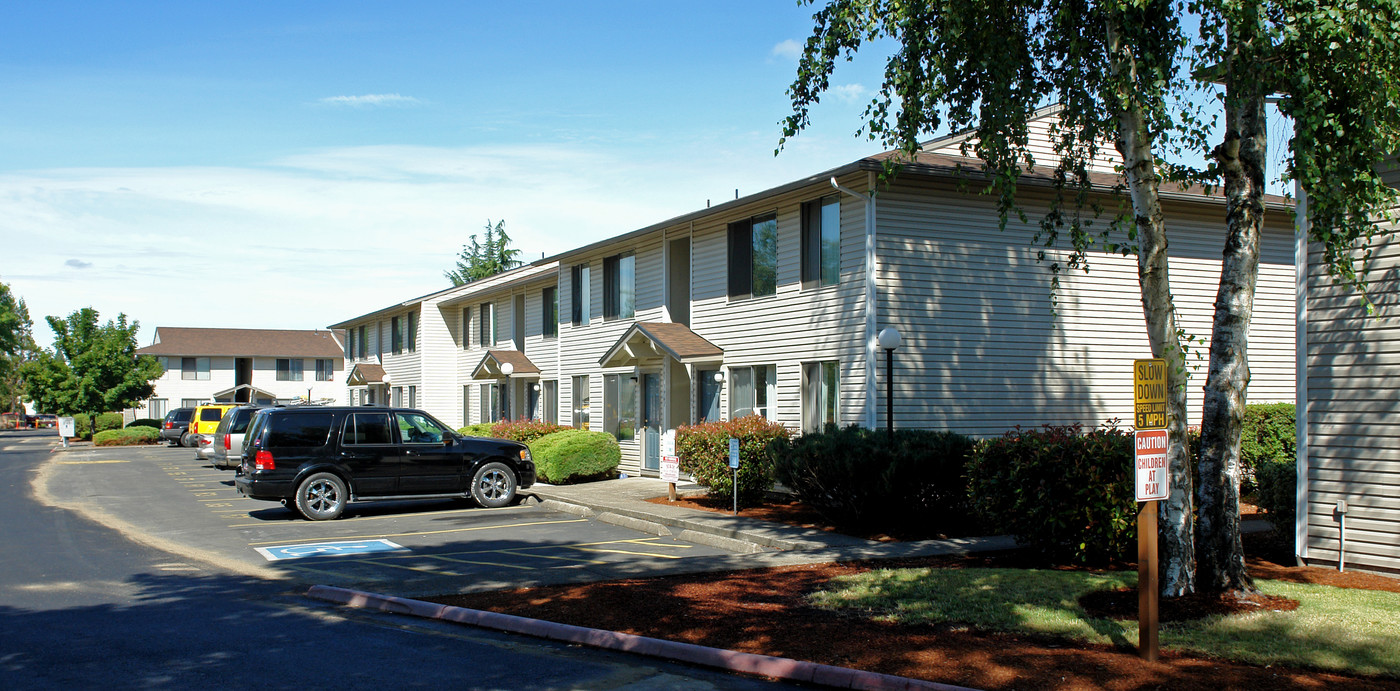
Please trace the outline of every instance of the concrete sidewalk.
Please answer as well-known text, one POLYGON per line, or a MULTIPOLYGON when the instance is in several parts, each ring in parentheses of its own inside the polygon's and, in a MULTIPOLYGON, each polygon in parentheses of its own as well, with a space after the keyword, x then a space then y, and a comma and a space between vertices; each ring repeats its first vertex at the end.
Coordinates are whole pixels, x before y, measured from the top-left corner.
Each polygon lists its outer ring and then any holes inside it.
MULTIPOLYGON (((543 508, 570 513, 656 535, 670 535, 682 540, 747 554, 774 551, 804 553, 805 561, 847 561, 861 559, 899 558, 989 551, 1015 548, 1015 542, 1008 535, 913 542, 880 542, 751 518, 702 510, 646 502, 648 498, 667 496, 668 484, 656 478, 629 477, 624 479, 560 486, 539 484, 521 492, 542 504, 543 508)), ((679 484, 679 495, 702 494, 705 488, 692 484, 679 484)))

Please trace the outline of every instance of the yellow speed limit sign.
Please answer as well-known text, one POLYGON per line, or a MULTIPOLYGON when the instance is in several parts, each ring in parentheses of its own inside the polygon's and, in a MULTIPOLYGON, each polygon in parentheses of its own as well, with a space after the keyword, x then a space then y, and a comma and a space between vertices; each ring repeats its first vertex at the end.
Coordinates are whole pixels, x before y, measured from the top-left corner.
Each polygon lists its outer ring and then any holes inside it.
POLYGON ((1165 429, 1167 425, 1166 405, 1167 401, 1167 364, 1165 359, 1155 358, 1134 360, 1134 426, 1138 429, 1165 429))

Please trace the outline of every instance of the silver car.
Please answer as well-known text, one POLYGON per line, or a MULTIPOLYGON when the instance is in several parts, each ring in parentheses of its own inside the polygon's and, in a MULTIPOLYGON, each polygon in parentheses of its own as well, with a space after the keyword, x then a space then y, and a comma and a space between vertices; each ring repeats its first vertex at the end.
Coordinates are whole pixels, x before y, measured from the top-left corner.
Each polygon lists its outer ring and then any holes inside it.
POLYGON ((205 446, 200 448, 200 458, 210 460, 216 469, 236 469, 240 462, 245 433, 256 412, 264 406, 250 404, 234 408, 225 414, 210 441, 208 455, 203 455, 205 446))

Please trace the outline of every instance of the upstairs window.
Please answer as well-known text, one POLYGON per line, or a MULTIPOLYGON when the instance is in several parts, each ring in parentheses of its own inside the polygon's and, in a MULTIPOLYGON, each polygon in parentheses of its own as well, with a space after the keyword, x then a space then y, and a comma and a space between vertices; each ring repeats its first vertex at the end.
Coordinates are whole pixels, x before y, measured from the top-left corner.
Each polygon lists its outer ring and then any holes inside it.
POLYGON ((776 294, 777 271, 777 226, 776 215, 771 213, 729 224, 728 232, 728 294, 730 298, 742 298, 776 294))
POLYGON ((480 307, 480 334, 479 342, 482 347, 494 347, 496 344, 496 321, 493 307, 493 303, 483 303, 480 307))
POLYGON ((470 331, 471 307, 464 307, 461 313, 461 326, 460 330, 461 338, 461 343, 464 350, 470 350, 470 331))
POLYGON ((407 348, 408 352, 416 352, 417 319, 416 313, 409 313, 406 320, 406 334, 407 348))
POLYGON ((181 367, 182 373, 181 378, 184 380, 210 380, 210 358, 206 357, 186 357, 181 359, 181 367))
POLYGON ((604 319, 629 319, 635 317, 635 255, 628 253, 613 256, 604 259, 604 319))
POLYGON ((346 361, 355 359, 355 333, 353 329, 352 330, 348 330, 345 348, 345 357, 346 361))
POLYGON ((543 289, 542 294, 542 335, 547 338, 557 337, 558 332, 559 313, 558 296, 557 286, 550 286, 543 289))
POLYGON ((304 377, 304 361, 299 358, 278 358, 276 361, 276 379, 279 381, 303 381, 304 377))
POLYGON ((391 318, 391 349, 394 354, 400 354, 403 350, 403 329, 402 331, 403 320, 396 316, 391 318))
POLYGON ((591 291, 590 268, 588 264, 581 264, 571 267, 571 323, 575 325, 586 325, 590 322, 591 291))
POLYGON ((358 327, 358 337, 357 341, 358 345, 358 359, 365 359, 367 356, 367 349, 366 326, 362 325, 358 327))
POLYGON ((315 375, 316 381, 331 381, 333 377, 333 373, 334 363, 332 359, 316 359, 316 373, 315 375))
POLYGON ((801 268, 803 287, 834 286, 839 282, 840 266, 840 209, 839 196, 834 195, 802 204, 802 263, 801 268))

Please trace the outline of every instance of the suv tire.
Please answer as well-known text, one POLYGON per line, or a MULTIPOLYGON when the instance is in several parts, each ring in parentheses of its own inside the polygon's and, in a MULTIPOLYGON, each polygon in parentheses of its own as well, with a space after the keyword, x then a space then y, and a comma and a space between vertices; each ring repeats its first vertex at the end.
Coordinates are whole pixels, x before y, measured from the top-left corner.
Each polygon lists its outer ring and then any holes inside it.
POLYGON ((349 501, 349 494, 345 482, 333 473, 321 472, 307 477, 297 488, 295 496, 295 508, 306 518, 314 521, 333 520, 341 515, 349 501))
POLYGON ((189 448, 195 446, 192 442, 192 436, 187 432, 181 435, 181 437, 178 443, 180 447, 184 447, 189 448))
POLYGON ((471 492, 472 497, 479 505, 489 508, 498 508, 506 506, 515 501, 517 481, 513 472, 504 463, 492 462, 484 465, 476 471, 472 479, 471 492))

